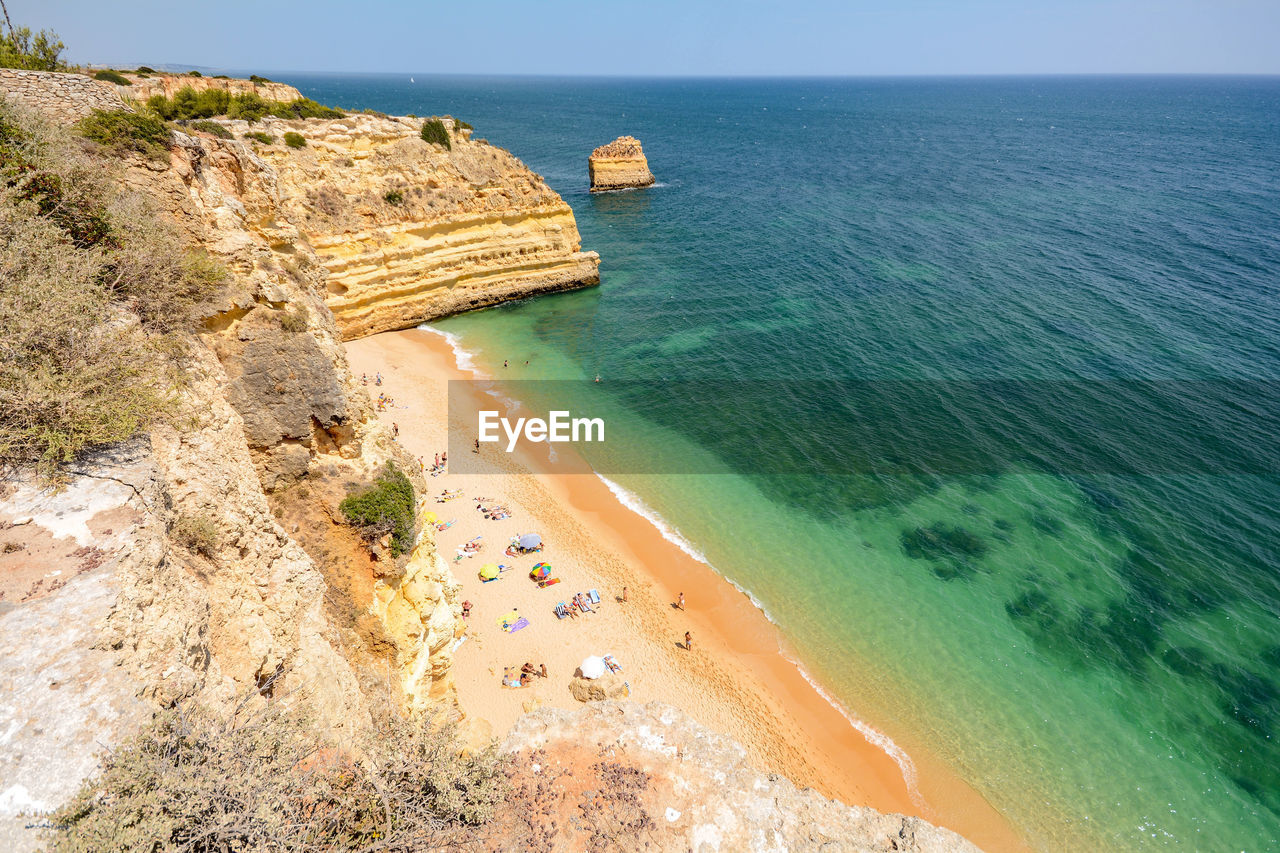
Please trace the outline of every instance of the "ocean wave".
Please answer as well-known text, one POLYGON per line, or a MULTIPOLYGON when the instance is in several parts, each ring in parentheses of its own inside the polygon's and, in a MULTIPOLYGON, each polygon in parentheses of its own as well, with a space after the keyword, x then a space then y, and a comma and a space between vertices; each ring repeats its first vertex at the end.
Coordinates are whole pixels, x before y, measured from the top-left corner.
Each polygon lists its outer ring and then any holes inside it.
POLYGON ((821 685, 798 661, 784 655, 785 659, 794 666, 809 685, 857 731, 870 743, 890 757, 899 767, 910 798, 915 805, 922 810, 926 808, 926 803, 918 787, 918 776, 914 763, 908 754, 887 735, 853 715, 836 699, 827 692, 821 685))
MULTIPOLYGON (((911 800, 919 808, 924 809, 926 805, 918 786, 918 775, 911 757, 887 735, 853 715, 845 706, 823 688, 819 682, 796 660, 778 649, 784 659, 794 666, 804 680, 836 711, 871 744, 889 756, 899 768, 911 800)), ((708 558, 677 529, 633 492, 597 472, 597 476, 625 507, 648 521, 667 540, 694 559, 715 570, 708 558)), ((761 601, 746 588, 717 571, 719 575, 747 597, 772 625, 778 624, 761 601)))
POLYGON ((473 354, 462 347, 460 338, 455 334, 438 329, 428 324, 422 324, 417 327, 418 329, 444 338, 451 347, 457 367, 461 370, 477 372, 473 354))
POLYGON ((711 566, 705 555, 701 552, 673 526, 642 500, 639 496, 597 472, 596 475, 625 507, 643 518, 656 528, 663 537, 695 560, 711 566))

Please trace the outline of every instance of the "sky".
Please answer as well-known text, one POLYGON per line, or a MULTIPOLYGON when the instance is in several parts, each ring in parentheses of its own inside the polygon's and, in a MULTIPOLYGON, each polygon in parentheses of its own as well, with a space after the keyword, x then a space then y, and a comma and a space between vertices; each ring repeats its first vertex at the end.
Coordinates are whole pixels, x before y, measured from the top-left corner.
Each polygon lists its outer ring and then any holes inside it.
POLYGON ((189 3, 155 0, 5 0, 15 25, 55 29, 67 45, 71 62, 101 64, 178 64, 245 71, 300 71, 653 76, 1051 74, 1098 73, 1280 73, 1280 0, 811 0, 766 3, 761 0, 448 0, 309 0, 201 0, 189 3))

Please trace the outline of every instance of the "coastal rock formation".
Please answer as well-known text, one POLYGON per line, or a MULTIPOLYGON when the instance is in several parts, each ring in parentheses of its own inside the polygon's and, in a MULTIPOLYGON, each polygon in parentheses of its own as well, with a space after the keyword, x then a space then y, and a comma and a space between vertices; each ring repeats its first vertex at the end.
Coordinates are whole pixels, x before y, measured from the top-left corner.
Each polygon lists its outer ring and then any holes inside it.
POLYGON ((586 702, 599 701, 607 699, 622 699, 630 695, 630 688, 622 678, 615 674, 609 673, 597 679, 588 679, 584 677, 574 677, 569 684, 570 693, 580 702, 586 702))
POLYGON ((275 195, 252 215, 260 221, 276 223, 278 248, 306 243, 326 269, 326 301, 345 339, 410 327, 432 319, 517 298, 598 284, 599 255, 583 251, 572 210, 540 177, 505 150, 471 139, 468 131, 451 122, 451 147, 447 149, 420 139, 421 120, 353 114, 341 120, 224 122, 238 137, 253 130, 279 137, 290 130, 305 135, 307 145, 299 149, 253 143, 251 154, 270 168, 275 195))
POLYGON ((607 837, 624 825, 635 849, 666 851, 766 851, 789 850, 874 851, 931 851, 935 853, 976 853, 977 848, 957 834, 914 817, 877 812, 828 800, 811 789, 801 790, 784 778, 759 772, 747 762, 745 750, 730 739, 704 729, 681 711, 666 705, 605 701, 574 711, 543 709, 520 718, 505 740, 502 749, 519 757, 512 781, 518 791, 529 793, 528 809, 519 814, 520 828, 532 826, 543 849, 591 849, 591 838, 607 837))
POLYGON ((640 141, 630 136, 622 136, 610 143, 595 149, 589 157, 590 188, 591 192, 650 186, 656 181, 650 171, 640 141))
POLYGON ((288 102, 301 98, 301 93, 294 87, 286 84, 267 81, 261 82, 242 79, 158 73, 140 75, 135 73, 123 72, 122 76, 131 81, 131 85, 118 87, 122 96, 144 103, 150 96, 161 95, 171 99, 182 88, 191 88, 197 92, 213 89, 225 90, 233 95, 251 93, 268 100, 288 102))

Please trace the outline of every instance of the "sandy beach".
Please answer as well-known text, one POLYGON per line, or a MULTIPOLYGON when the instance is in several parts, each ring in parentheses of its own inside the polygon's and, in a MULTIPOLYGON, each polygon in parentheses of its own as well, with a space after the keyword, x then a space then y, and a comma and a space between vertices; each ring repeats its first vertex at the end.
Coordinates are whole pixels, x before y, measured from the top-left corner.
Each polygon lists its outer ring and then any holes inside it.
MULTIPOLYGON (((587 655, 613 654, 637 702, 660 700, 682 708, 708 728, 728 734, 744 746, 755 764, 847 803, 919 816, 958 832, 989 851, 1027 849, 1011 825, 974 790, 914 743, 896 759, 825 700, 788 659, 784 638, 744 594, 662 536, 653 525, 629 509, 594 475, 529 474, 494 444, 465 466, 483 473, 445 473, 428 479, 432 497, 461 489, 461 497, 433 505, 441 520, 454 522, 436 538, 472 608, 465 640, 458 650, 453 673, 463 711, 483 730, 499 738, 524 712, 540 706, 580 707, 567 688, 576 668, 587 655), (593 588, 602 598, 594 613, 558 620, 555 605, 593 588), (504 668, 520 668, 526 661, 549 672, 522 689, 502 686, 504 668), (503 553, 512 536, 539 533, 546 544, 541 553, 513 558, 503 553), (542 560, 561 583, 541 589, 528 577, 531 567, 542 560), (477 499, 510 508, 511 518, 492 522, 477 510, 477 499), (478 569, 490 562, 513 566, 495 581, 482 584, 478 569), (499 621, 513 609, 529 621, 527 628, 505 633, 499 621), (456 559, 462 545, 479 537, 483 547, 476 555, 456 559), (692 650, 682 647, 686 631, 693 637, 692 650), (904 762, 913 778, 913 786, 904 779, 904 762), (685 609, 673 606, 683 592, 685 609), (618 601, 625 585, 628 601, 618 601)), ((383 392, 395 402, 380 415, 399 429, 399 442, 430 469, 436 453, 446 450, 450 417, 465 434, 474 433, 476 401, 448 410, 447 381, 477 377, 461 368, 443 337, 415 329, 363 338, 346 344, 353 372, 368 374, 371 397, 383 392), (381 388, 372 383, 376 372, 384 377, 381 388)))

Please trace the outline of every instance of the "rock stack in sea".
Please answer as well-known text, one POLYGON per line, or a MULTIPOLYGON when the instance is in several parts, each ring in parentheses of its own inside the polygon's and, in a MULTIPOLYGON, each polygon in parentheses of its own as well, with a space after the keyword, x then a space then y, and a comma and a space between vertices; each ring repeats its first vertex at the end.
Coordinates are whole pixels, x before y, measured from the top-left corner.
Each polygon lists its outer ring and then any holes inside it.
POLYGON ((610 143, 595 149, 589 158, 590 188, 591 192, 650 186, 656 181, 650 171, 640 141, 630 136, 622 136, 610 143))

